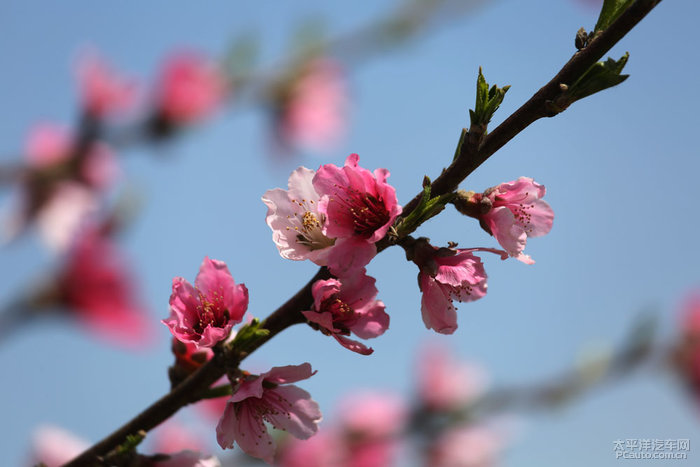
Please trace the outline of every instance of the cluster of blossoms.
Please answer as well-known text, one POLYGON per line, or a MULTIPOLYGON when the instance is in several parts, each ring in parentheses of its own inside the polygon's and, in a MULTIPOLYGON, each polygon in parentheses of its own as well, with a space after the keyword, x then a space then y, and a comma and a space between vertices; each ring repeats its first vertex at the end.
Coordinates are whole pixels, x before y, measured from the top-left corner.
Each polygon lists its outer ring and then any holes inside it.
POLYGON ((145 121, 145 128, 136 137, 159 138, 173 129, 198 122, 213 113, 231 92, 226 77, 209 59, 193 53, 177 53, 165 61, 148 106, 138 105, 144 102, 137 81, 121 75, 93 51, 83 55, 76 69, 81 105, 82 118, 75 132, 54 123, 43 123, 35 126, 30 132, 24 149, 25 163, 21 177, 22 183, 14 204, 3 223, 4 236, 9 240, 22 233, 29 223, 36 220, 42 237, 52 249, 62 251, 69 247, 74 237, 86 220, 94 216, 106 191, 114 187, 119 171, 114 152, 101 138, 105 122, 130 114, 132 110, 139 109, 146 115, 135 117, 135 121, 145 121))
MULTIPOLYGON (((262 198, 268 209, 266 221, 273 232, 273 240, 284 258, 295 260, 309 260, 328 269, 337 278, 318 282, 313 286, 314 310, 303 312, 308 321, 325 333, 334 336, 343 346, 360 353, 370 353, 371 349, 345 338, 352 333, 362 338, 376 337, 387 329, 389 322, 382 303, 374 300, 377 293, 364 268, 376 254, 376 243, 384 237, 402 212, 394 188, 387 183, 389 172, 383 168, 373 172, 358 166, 359 156, 351 154, 342 169, 332 164, 322 165, 316 172, 301 166, 290 175, 287 191, 279 188, 267 191, 262 198)), ((484 297, 487 290, 487 278, 482 262, 473 252, 488 251, 501 255, 503 259, 512 256, 528 264, 534 263, 523 251, 527 238, 546 234, 552 227, 553 211, 543 199, 545 188, 528 178, 523 178, 493 187, 481 194, 460 192, 453 202, 461 212, 479 219, 482 226, 495 237, 504 250, 484 248, 459 249, 434 247, 425 239, 418 241, 407 239, 401 244, 407 251, 407 256, 419 266, 419 285, 422 292, 422 316, 426 327, 441 333, 453 333, 457 327, 457 316, 453 301, 468 302, 484 297)))
MULTIPOLYGON (((303 440, 314 434, 321 419, 321 413, 317 403, 313 401, 307 392, 290 383, 309 378, 314 374, 309 363, 296 366, 274 367, 268 372, 258 375, 241 372, 230 379, 235 392, 227 402, 217 427, 217 440, 222 448, 232 448, 234 441, 249 455, 263 459, 271 463, 275 452, 274 441, 268 433, 265 422, 269 423, 276 428, 285 430, 303 440)), ((221 261, 205 258, 197 275, 194 286, 181 277, 174 278, 170 303, 170 317, 162 321, 183 346, 174 345, 178 365, 184 372, 193 371, 214 354, 209 349, 218 349, 232 334, 233 326, 243 321, 248 305, 248 292, 245 285, 235 283, 226 265, 221 261)))
POLYGON ((304 312, 304 316, 324 333, 332 336, 343 346, 358 353, 369 354, 372 350, 361 344, 346 337, 352 333, 361 338, 378 337, 389 327, 389 317, 385 312, 383 303, 375 299, 377 292, 374 279, 366 275, 365 267, 377 253, 376 243, 384 237, 401 212, 394 188, 386 182, 390 172, 382 168, 372 172, 359 166, 359 155, 351 154, 343 167, 327 164, 314 171, 301 167, 290 175, 288 190, 278 189, 268 190, 262 198, 268 209, 266 220, 273 232, 273 239, 283 257, 294 260, 308 259, 321 266, 326 266, 337 279, 319 280, 313 286, 313 309, 304 312))

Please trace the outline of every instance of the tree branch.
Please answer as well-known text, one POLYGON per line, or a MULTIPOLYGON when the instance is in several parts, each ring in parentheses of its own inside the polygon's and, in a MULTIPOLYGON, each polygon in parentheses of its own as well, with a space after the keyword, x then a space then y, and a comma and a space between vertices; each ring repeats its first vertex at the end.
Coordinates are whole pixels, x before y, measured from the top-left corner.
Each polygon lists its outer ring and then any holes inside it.
MULTIPOLYGON (((461 182, 492 155, 532 123, 544 117, 551 117, 556 115, 549 104, 562 94, 561 84, 570 85, 583 75, 586 71, 603 57, 612 47, 644 18, 662 0, 637 0, 608 28, 594 37, 585 48, 575 53, 559 72, 524 104, 485 137, 477 152, 469 151, 473 147, 465 144, 461 153, 445 171, 433 181, 431 196, 437 196, 455 191, 461 182)), ((409 214, 418 204, 420 193, 404 207, 403 216, 409 214)))
MULTIPOLYGON (((541 118, 556 115, 549 104, 562 94, 561 84, 571 84, 607 53, 616 43, 651 11, 662 0, 637 0, 607 29, 598 34, 586 47, 575 54, 551 81, 542 88, 484 139, 475 154, 472 145, 464 145, 463 150, 453 162, 432 184, 432 197, 453 192, 463 180, 500 148, 533 122, 541 118)), ((291 325, 305 322, 301 311, 309 308, 312 302, 311 287, 316 280, 330 277, 326 268, 321 268, 307 284, 263 322, 262 326, 271 332, 244 352, 234 349, 227 357, 219 354, 167 394, 116 431, 64 466, 65 467, 94 466, 100 458, 124 442, 128 434, 135 434, 140 430, 148 431, 176 413, 181 407, 198 400, 211 385, 224 374, 227 365, 238 365, 244 358, 277 334, 291 325)), ((409 214, 418 204, 420 194, 403 207, 404 216, 409 214)), ((388 236, 377 244, 379 252, 391 245, 391 241, 388 236)))

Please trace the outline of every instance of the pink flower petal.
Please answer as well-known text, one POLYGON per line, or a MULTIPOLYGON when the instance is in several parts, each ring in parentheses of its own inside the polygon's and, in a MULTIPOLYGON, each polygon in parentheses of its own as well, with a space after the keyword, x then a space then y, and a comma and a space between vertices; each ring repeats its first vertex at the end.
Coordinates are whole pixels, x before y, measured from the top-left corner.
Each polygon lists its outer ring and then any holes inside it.
POLYGON ((266 380, 278 384, 287 384, 297 382, 301 380, 307 379, 314 375, 316 372, 312 370, 310 363, 304 363, 300 365, 290 365, 279 367, 274 367, 261 376, 266 380))
POLYGON ((419 279, 422 292, 421 308, 422 316, 426 328, 435 330, 436 332, 444 334, 453 334, 457 327, 457 314, 448 290, 445 286, 441 286, 432 278, 426 274, 421 273, 419 279))
POLYGON ((285 430, 295 437, 301 439, 307 439, 316 433, 318 424, 322 417, 318 404, 311 400, 309 393, 293 385, 287 385, 266 391, 263 397, 264 404, 272 411, 265 416, 275 428, 285 430))

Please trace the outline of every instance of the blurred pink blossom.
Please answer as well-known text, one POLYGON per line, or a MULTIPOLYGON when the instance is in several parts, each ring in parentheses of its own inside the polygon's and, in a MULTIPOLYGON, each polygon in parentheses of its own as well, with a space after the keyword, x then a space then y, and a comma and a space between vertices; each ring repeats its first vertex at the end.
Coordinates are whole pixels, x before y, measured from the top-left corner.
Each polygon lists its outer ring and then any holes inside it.
POLYGON ((339 426, 346 444, 345 459, 342 465, 349 467, 385 467, 393 464, 397 455, 399 447, 399 437, 406 427, 408 410, 402 398, 395 394, 384 392, 356 392, 342 400, 339 404, 338 416, 340 421, 339 426))
POLYGON ((180 52, 170 57, 165 63, 161 72, 158 89, 157 104, 160 113, 167 121, 179 124, 190 124, 208 117, 221 105, 230 91, 224 75, 217 65, 202 55, 192 52, 180 52))
POLYGON ((157 453, 170 454, 185 450, 204 452, 206 448, 207 443, 194 432, 188 428, 181 422, 171 418, 162 425, 152 432, 153 438, 150 448, 152 452, 157 453))
POLYGON ((38 230, 44 243, 51 249, 58 252, 66 251, 70 246, 80 231, 99 210, 99 202, 94 191, 81 184, 66 181, 57 185, 53 194, 41 208, 37 214, 36 219, 38 230))
POLYGON ((286 148, 298 148, 316 150, 327 150, 334 146, 343 135, 347 125, 348 92, 342 67, 336 62, 326 58, 316 58, 305 63, 300 73, 291 80, 283 89, 275 108, 276 120, 275 126, 278 140, 286 148))
POLYGON ((60 302, 77 316, 92 331, 98 335, 113 339, 130 346, 143 346, 149 344, 152 331, 148 314, 137 299, 132 280, 132 275, 128 272, 122 255, 111 241, 95 227, 86 228, 78 237, 68 256, 66 264, 59 276, 58 289, 60 302))
POLYGON ((316 324, 324 334, 331 334, 343 347, 366 356, 374 351, 361 343, 350 339, 346 337, 352 332, 359 337, 365 339, 376 337, 384 333, 389 325, 389 315, 386 314, 384 304, 380 301, 375 299, 378 291, 375 285, 375 279, 367 275, 364 269, 348 276, 338 279, 320 280, 315 282, 312 287, 312 293, 314 300, 313 310, 301 312, 310 322, 316 324))
POLYGON ((94 52, 89 52, 81 57, 77 68, 77 72, 84 109, 95 118, 101 118, 125 111, 132 107, 135 102, 137 89, 136 82, 117 74, 107 63, 94 52))
POLYGON ((314 373, 308 363, 296 366, 273 367, 269 372, 257 376, 246 375, 235 393, 231 396, 217 427, 217 440, 223 449, 232 448, 234 441, 248 454, 272 464, 275 452, 275 442, 268 432, 264 420, 276 428, 288 431, 291 435, 301 439, 307 439, 316 433, 322 417, 317 403, 311 399, 309 393, 289 383, 293 383, 311 377, 314 373))
POLYGON ((32 128, 26 141, 25 150, 25 156, 29 165, 35 168, 44 168, 62 162, 68 158, 72 149, 73 142, 72 137, 69 132, 65 127, 51 123, 41 123, 32 128))
POLYGON ((37 428, 34 432, 32 436, 31 458, 30 465, 35 465, 42 462, 47 467, 59 467, 68 462, 90 447, 88 442, 59 427, 48 425, 44 425, 37 428))
POLYGON ((694 292, 687 297, 682 306, 681 323, 680 330, 681 334, 676 344, 673 356, 676 369, 696 401, 700 403, 700 292, 694 292))
MULTIPOLYGON (((40 426, 33 435, 31 465, 42 463, 48 467, 58 467, 72 460, 91 446, 88 442, 59 427, 49 426, 40 426)), ((194 451, 186 450, 169 454, 167 458, 158 458, 157 460, 145 457, 140 458, 138 465, 149 465, 155 467, 221 467, 220 461, 215 456, 206 456, 194 451)))
POLYGON ((343 467, 342 460, 344 456, 343 451, 345 447, 341 439, 335 431, 329 430, 320 430, 317 434, 308 439, 303 440, 291 437, 287 437, 284 444, 280 447, 277 465, 281 467, 343 467))
POLYGON ((459 408, 474 401, 483 393, 486 387, 486 376, 484 370, 468 362, 456 360, 449 350, 436 344, 423 348, 419 355, 417 369, 418 394, 423 405, 429 409, 447 411, 459 408))
POLYGON ((106 145, 98 142, 92 143, 80 159, 76 159, 73 137, 65 127, 44 122, 32 128, 26 141, 25 153, 28 169, 16 197, 3 221, 3 234, 8 241, 23 232, 31 221, 37 220, 41 237, 52 250, 64 251, 73 240, 80 226, 98 210, 101 192, 109 188, 120 174, 114 155, 106 145))
POLYGON ((228 338, 233 326, 242 320, 248 305, 248 291, 244 284, 236 284, 224 262, 210 259, 206 257, 201 264, 194 287, 182 277, 174 277, 170 302, 170 316, 162 321, 179 341, 192 343, 199 347, 212 347, 219 342, 228 338))
POLYGON ((502 435, 490 428, 478 426, 465 426, 451 429, 442 434, 431 449, 429 463, 430 467, 493 467, 497 465, 498 455, 503 448, 504 442, 502 435))
MULTIPOLYGON (((32 128, 27 139, 25 149, 25 156, 30 168, 42 170, 59 170, 61 165, 67 163, 74 157, 75 145, 74 137, 66 127, 52 123, 41 123, 32 128)), ((114 155, 106 144, 99 142, 93 142, 84 157, 77 173, 66 172, 66 176, 82 182, 92 187, 103 189, 112 183, 119 175, 119 169, 114 155)))

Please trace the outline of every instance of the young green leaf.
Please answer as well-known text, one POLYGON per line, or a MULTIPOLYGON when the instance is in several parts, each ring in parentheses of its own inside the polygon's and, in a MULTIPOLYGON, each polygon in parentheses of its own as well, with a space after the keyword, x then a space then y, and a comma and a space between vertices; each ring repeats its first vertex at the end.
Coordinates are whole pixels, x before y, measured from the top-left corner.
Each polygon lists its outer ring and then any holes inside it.
POLYGON ((607 29, 633 2, 635 0, 604 0, 600 15, 593 32, 607 29))
POLYGON ((595 64, 582 76, 572 85, 568 89, 566 93, 566 99, 569 104, 573 102, 619 84, 628 78, 629 75, 620 74, 629 59, 629 53, 625 53, 625 55, 618 60, 609 58, 604 62, 599 62, 595 64))

